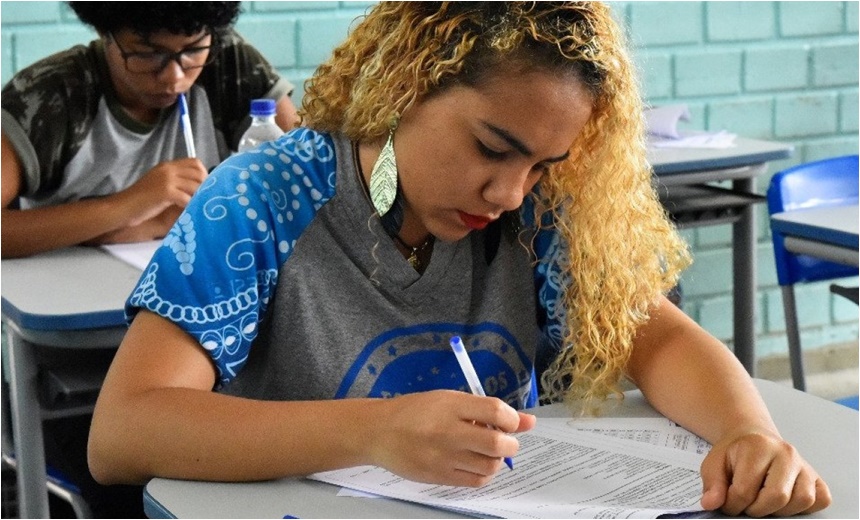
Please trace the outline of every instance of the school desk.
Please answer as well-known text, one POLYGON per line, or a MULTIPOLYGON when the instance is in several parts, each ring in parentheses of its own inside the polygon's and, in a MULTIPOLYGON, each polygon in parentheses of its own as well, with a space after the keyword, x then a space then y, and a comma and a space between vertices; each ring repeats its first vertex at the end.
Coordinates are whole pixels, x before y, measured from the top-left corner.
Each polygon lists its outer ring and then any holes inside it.
POLYGON ((790 252, 807 255, 851 266, 858 266, 858 214, 858 204, 852 205, 795 210, 771 215, 772 230, 785 236, 785 248, 790 252))
POLYGON ((756 244, 756 232, 754 204, 764 201, 764 197, 756 193, 755 178, 767 172, 767 162, 788 158, 793 152, 793 146, 785 143, 739 138, 735 139, 735 147, 718 149, 690 148, 649 148, 649 159, 656 175, 658 192, 664 205, 680 228, 732 223, 733 307, 733 336, 732 347, 735 355, 751 375, 755 374, 756 244), (714 185, 722 181, 730 181, 731 188, 714 185))
POLYGON ((43 347, 59 347, 67 351, 83 352, 118 346, 126 329, 123 316, 123 304, 140 275, 140 271, 95 248, 73 247, 21 259, 8 259, 2 261, 2 317, 7 335, 8 363, 4 368, 10 387, 11 419, 17 463, 18 501, 21 518, 46 518, 49 514, 46 488, 42 420, 91 412, 104 367, 64 364, 50 374, 55 380, 44 382, 45 373, 38 370, 39 354, 43 347), (62 394, 69 399, 46 403, 44 390, 47 382, 59 387, 62 394))
MULTIPOLYGON (((464 518, 453 512, 401 501, 379 498, 337 497, 339 487, 306 479, 285 479, 253 483, 220 483, 163 479, 150 480, 144 490, 144 509, 149 518, 450 518, 464 518)), ((858 415, 857 411, 774 382, 756 379, 756 383, 782 435, 796 447, 829 484, 833 499, 831 507, 808 517, 815 518, 858 518, 858 415)), ((629 391, 621 407, 607 410, 605 416, 646 417, 659 416, 645 401, 639 391, 629 391)), ((551 405, 532 410, 540 417, 568 417, 565 405, 551 405)))

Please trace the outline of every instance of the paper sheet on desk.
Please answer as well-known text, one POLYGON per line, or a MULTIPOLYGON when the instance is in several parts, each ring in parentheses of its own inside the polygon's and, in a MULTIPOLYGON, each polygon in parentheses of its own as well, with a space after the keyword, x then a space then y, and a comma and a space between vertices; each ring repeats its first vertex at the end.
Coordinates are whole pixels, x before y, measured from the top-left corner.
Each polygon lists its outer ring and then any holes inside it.
MULTIPOLYGON (((589 417, 566 419, 566 427, 587 431, 616 438, 687 451, 701 455, 706 455, 712 447, 708 442, 676 424, 666 417, 642 418, 606 417, 593 418, 589 417)), ((373 498, 384 498, 382 496, 347 488, 340 488, 338 496, 373 498)), ((557 424, 551 426, 559 427, 557 424)))
POLYGON ((315 474, 311 478, 362 491, 457 511, 472 515, 533 518, 590 518, 599 517, 655 518, 660 515, 700 511, 701 483, 698 469, 705 455, 656 446, 642 449, 642 442, 619 439, 576 429, 570 419, 541 418, 533 431, 517 435, 520 445, 513 472, 504 468, 490 484, 478 489, 422 484, 408 481, 380 468, 365 466, 315 474))
POLYGON ((649 135, 665 139, 678 139, 681 137, 677 128, 679 121, 690 121, 691 117, 687 105, 681 104, 679 105, 669 105, 649 108, 644 111, 646 123, 647 131, 649 135))
POLYGON ((681 121, 689 122, 691 118, 687 104, 677 104, 649 108, 644 111, 647 131, 650 146, 661 148, 701 148, 720 149, 733 147, 736 135, 726 131, 712 132, 696 132, 686 131, 682 134, 677 127, 681 121))
POLYGON ((134 243, 102 245, 101 248, 118 258, 141 270, 145 269, 155 252, 162 243, 162 240, 149 241, 134 243))
POLYGON ((648 142, 649 146, 660 148, 698 148, 721 149, 734 147, 736 135, 725 131, 720 131, 712 133, 704 132, 687 133, 676 139, 668 138, 664 138, 657 136, 650 136, 648 142))

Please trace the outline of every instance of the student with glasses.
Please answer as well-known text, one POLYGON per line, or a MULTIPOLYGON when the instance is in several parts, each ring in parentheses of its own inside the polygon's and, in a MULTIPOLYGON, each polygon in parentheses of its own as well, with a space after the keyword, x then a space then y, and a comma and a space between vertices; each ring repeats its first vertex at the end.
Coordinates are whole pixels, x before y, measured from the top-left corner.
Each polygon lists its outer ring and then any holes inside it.
POLYGON ((231 154, 248 123, 249 100, 266 97, 278 101, 277 123, 286 130, 294 126, 298 118, 289 96, 294 87, 279 75, 260 53, 231 29, 239 13, 239 2, 69 2, 80 21, 93 27, 100 37, 86 46, 76 46, 44 59, 19 72, 2 90, 2 257, 20 257, 72 245, 135 242, 163 237, 212 167, 231 154), (188 155, 179 119, 178 94, 187 94, 196 158, 188 155))
MULTIPOLYGON (((293 127, 297 117, 289 96, 294 86, 279 76, 261 54, 230 29, 239 15, 239 2, 69 2, 81 21, 97 30, 99 37, 86 46, 80 45, 50 56, 20 71, 2 90, 2 253, 4 257, 24 256, 73 245, 140 241, 163 237, 210 170, 231 153, 249 121, 248 112, 252 98, 270 98, 278 101, 277 122, 285 129, 293 127), (187 96, 197 158, 188 158, 178 116, 177 99, 181 92, 187 96)), ((90 477, 86 463, 86 445, 90 416, 45 421, 46 453, 50 464, 64 472, 79 489, 97 517, 143 516, 141 487, 98 486, 90 477)))

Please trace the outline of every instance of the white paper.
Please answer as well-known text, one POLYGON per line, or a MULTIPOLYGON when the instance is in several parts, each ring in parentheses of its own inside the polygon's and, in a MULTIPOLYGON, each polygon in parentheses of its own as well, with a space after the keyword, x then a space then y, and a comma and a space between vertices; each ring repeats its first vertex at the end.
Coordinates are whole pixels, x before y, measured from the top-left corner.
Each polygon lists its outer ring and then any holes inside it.
POLYGON ((702 487, 699 468, 704 455, 657 446, 643 449, 642 442, 620 439, 572 428, 568 419, 541 418, 533 431, 516 435, 521 443, 513 471, 504 467, 488 485, 477 489, 416 483, 406 480, 378 467, 364 466, 314 474, 310 478, 370 493, 424 504, 474 515, 523 518, 583 518, 606 517, 655 518, 659 515, 699 511, 702 487))
POLYGON ((151 241, 121 244, 112 244, 100 246, 106 251, 116 257, 141 270, 145 269, 155 252, 162 243, 162 240, 151 241))
POLYGON ((646 122, 647 131, 649 135, 665 138, 677 139, 681 137, 677 128, 679 121, 690 121, 691 117, 687 105, 683 104, 671 105, 650 108, 645 110, 644 114, 646 122))
POLYGON ((736 134, 725 131, 717 132, 700 132, 686 133, 678 139, 656 137, 652 136, 649 140, 649 145, 658 148, 698 148, 721 149, 730 148, 735 146, 736 134))
MULTIPOLYGON (((692 452, 701 455, 706 455, 712 447, 708 442, 676 424, 666 417, 644 418, 597 418, 585 417, 566 420, 565 426, 572 428, 617 438, 647 443, 652 445, 692 452)), ((554 423, 553 427, 562 427, 554 423)))
MULTIPOLYGON (((545 428, 557 428, 562 430, 570 428, 627 440, 647 443, 652 445, 692 452, 701 455, 706 455, 711 449, 710 443, 681 427, 666 417, 643 418, 603 417, 598 418, 588 417, 567 419, 563 425, 556 420, 541 419, 541 422, 546 421, 545 428)), ((347 488, 341 488, 336 496, 342 496, 372 498, 384 498, 377 495, 347 488)))

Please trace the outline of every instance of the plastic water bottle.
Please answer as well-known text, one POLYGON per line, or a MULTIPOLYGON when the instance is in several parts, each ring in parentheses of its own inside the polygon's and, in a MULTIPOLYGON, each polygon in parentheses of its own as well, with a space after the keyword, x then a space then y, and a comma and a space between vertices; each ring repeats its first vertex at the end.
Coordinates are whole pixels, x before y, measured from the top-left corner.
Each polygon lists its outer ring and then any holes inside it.
POLYGON ((256 99, 251 101, 251 106, 250 113, 252 120, 251 124, 241 138, 238 145, 238 152, 242 152, 256 147, 264 142, 275 140, 285 133, 275 122, 276 106, 275 101, 270 99, 256 99))

